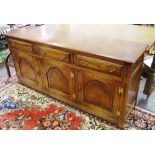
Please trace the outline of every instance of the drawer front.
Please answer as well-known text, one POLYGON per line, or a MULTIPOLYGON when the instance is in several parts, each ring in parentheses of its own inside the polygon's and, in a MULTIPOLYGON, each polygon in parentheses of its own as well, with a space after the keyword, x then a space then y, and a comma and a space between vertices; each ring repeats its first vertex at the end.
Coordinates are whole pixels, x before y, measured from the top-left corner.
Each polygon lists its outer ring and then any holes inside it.
POLYGON ((76 62, 78 66, 84 67, 96 70, 110 74, 118 76, 121 76, 123 69, 123 65, 115 63, 102 60, 97 59, 84 56, 78 56, 80 55, 76 56, 76 62))
POLYGON ((65 62, 70 63, 70 53, 65 52, 60 50, 49 48, 38 46, 37 47, 37 53, 41 56, 51 58, 56 60, 65 62))
POLYGON ((10 45, 12 49, 16 49, 28 52, 33 53, 33 48, 31 44, 19 41, 13 40, 9 40, 9 45, 10 45))

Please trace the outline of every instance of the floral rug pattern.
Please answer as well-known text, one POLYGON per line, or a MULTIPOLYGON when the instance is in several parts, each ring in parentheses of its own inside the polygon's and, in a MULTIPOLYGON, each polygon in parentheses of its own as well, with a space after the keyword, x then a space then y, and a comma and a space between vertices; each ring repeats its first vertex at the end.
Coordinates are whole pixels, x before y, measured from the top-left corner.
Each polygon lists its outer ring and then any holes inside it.
MULTIPOLYGON (((16 76, 11 77, 13 78, 7 79, 1 79, 0 82, 0 130, 114 130, 118 129, 116 126, 92 115, 72 107, 62 102, 42 94, 25 86, 18 84, 16 76)), ((129 130, 134 130, 138 129, 140 130, 144 129, 149 130, 155 130, 155 115, 143 110, 137 108, 132 111, 129 117, 126 122, 124 129, 129 130)))

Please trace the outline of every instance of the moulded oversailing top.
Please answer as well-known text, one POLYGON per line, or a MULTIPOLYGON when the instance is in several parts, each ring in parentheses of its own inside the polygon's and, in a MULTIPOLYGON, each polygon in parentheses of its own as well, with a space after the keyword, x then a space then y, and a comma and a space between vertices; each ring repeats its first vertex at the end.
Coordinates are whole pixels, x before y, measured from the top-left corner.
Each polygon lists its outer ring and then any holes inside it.
POLYGON ((91 54, 96 55, 102 57, 102 56, 119 60, 131 63, 135 63, 138 58, 142 55, 144 51, 152 46, 155 40, 155 29, 153 28, 140 26, 130 25, 106 25, 94 24, 90 25, 82 24, 59 24, 55 25, 46 25, 38 27, 29 27, 23 28, 13 31, 7 33, 6 36, 18 39, 22 39, 35 42, 51 45, 56 47, 70 49, 91 54))

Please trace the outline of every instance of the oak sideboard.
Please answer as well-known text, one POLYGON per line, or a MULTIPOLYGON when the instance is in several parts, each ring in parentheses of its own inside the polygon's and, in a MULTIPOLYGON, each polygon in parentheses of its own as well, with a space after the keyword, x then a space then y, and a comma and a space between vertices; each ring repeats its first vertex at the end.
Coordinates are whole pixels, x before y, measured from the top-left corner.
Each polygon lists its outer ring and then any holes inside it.
POLYGON ((142 68, 144 53, 150 44, 153 44, 152 39, 149 43, 141 38, 141 32, 137 26, 131 27, 123 25, 47 25, 39 27, 30 27, 24 28, 7 33, 6 35, 18 78, 18 82, 39 91, 89 113, 93 114, 99 117, 117 125, 118 127, 123 128, 125 121, 136 102, 142 68))

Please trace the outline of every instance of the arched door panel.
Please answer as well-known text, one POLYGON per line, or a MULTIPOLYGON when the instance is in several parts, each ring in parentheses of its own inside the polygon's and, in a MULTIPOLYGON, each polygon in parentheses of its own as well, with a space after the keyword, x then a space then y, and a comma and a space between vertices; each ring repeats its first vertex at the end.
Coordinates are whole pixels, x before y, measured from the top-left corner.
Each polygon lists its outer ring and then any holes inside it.
POLYGON ((45 87, 44 89, 52 96, 57 98, 58 99, 68 100, 74 102, 75 102, 77 98, 76 99, 75 79, 74 70, 70 67, 64 64, 62 64, 58 62, 43 60, 41 63, 42 70, 43 74, 43 79, 45 87))
POLYGON ((22 82, 20 83, 25 84, 30 87, 38 89, 40 88, 41 90, 42 82, 42 81, 40 73, 40 68, 38 59, 21 51, 21 52, 14 50, 13 59, 15 59, 17 60, 13 62, 15 62, 16 70, 19 82, 22 82))
POLYGON ((117 112, 119 108, 119 104, 118 104, 120 100, 119 87, 121 86, 121 82, 120 82, 116 80, 111 77, 109 78, 104 76, 104 74, 98 72, 92 71, 88 70, 90 71, 79 71, 78 74, 78 83, 79 87, 78 94, 78 99, 81 106, 82 107, 90 112, 94 113, 94 111, 100 116, 104 116, 113 120, 114 120, 118 119, 117 114, 117 112))
POLYGON ((46 74, 48 83, 48 87, 54 89, 59 90, 57 91, 62 91, 64 93, 69 94, 69 81, 68 76, 65 76, 63 72, 58 68, 54 67, 51 67, 46 74))

